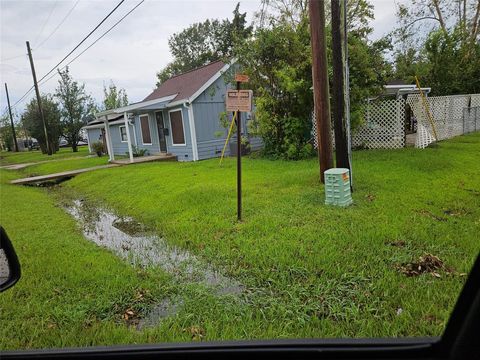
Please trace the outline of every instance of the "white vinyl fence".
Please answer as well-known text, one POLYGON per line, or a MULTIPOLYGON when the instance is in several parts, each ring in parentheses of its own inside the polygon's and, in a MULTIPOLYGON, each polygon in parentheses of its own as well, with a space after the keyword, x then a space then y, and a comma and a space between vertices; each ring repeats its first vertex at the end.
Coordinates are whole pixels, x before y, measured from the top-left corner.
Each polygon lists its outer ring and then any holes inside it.
POLYGON ((479 130, 480 119, 478 119, 478 111, 472 110, 480 101, 480 94, 428 97, 424 101, 419 94, 408 95, 406 102, 411 106, 414 115, 417 121, 417 134, 415 146, 418 148, 424 148, 436 140, 438 141, 451 138, 457 136, 470 132, 479 130))
MULTIPOLYGON (((369 102, 364 108, 364 123, 352 133, 352 148, 380 149, 388 149, 401 148, 405 146, 405 136, 406 106, 409 105, 416 120, 417 135, 415 144, 416 148, 424 148, 434 141, 447 139, 467 133, 480 130, 480 94, 428 97, 424 101, 419 94, 410 94, 407 99, 375 101, 369 102)), ((315 116, 312 111, 312 134, 315 148, 317 148, 317 143, 315 121, 315 116)))

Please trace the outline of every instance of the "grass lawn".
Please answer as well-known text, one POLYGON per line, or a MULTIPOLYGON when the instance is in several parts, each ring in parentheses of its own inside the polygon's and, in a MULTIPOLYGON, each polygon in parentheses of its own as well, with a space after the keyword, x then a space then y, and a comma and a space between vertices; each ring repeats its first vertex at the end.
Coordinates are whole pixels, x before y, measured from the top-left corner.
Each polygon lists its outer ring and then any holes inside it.
POLYGON ((49 174, 65 171, 80 169, 103 165, 108 165, 108 156, 104 156, 100 157, 96 156, 94 157, 85 157, 71 158, 59 159, 56 161, 43 162, 39 164, 35 164, 22 169, 17 172, 23 177, 35 176, 49 174))
POLYGON ((85 173, 63 184, 60 191, 53 195, 50 190, 7 185, 5 181, 20 174, 2 172, 1 194, 2 202, 1 222, 13 239, 23 266, 23 280, 0 298, 1 348, 53 347, 192 340, 192 329, 200 329, 204 340, 316 337, 372 337, 440 335, 466 278, 460 274, 468 272, 480 248, 480 133, 441 142, 436 148, 366 151, 354 152, 354 206, 344 209, 323 205, 323 187, 318 182, 318 165, 315 159, 295 162, 245 159, 243 168, 244 221, 236 223, 235 159, 227 159, 221 168, 216 159, 194 163, 146 163, 85 173), (170 243, 188 250, 245 284, 250 294, 241 301, 233 297, 213 295, 200 285, 185 288, 158 269, 141 270, 129 267, 108 252, 84 240, 73 220, 57 206, 60 198, 74 194, 105 204, 121 214, 133 216, 166 238, 170 243), (121 316, 127 307, 135 307, 141 314, 149 305, 173 294, 183 297, 179 314, 164 320, 155 328, 139 331, 126 325, 121 316), (438 278, 429 273, 408 277, 397 269, 402 264, 415 261, 427 252, 443 260, 446 268, 438 270, 438 278), (136 301, 139 291, 150 294, 147 300, 136 301))
POLYGON ((42 153, 40 150, 27 151, 21 152, 6 152, 4 151, 0 152, 0 165, 4 165, 35 162, 55 160, 59 159, 77 157, 84 157, 89 155, 88 146, 78 146, 78 152, 74 153, 70 147, 60 148, 58 152, 50 156, 42 153))

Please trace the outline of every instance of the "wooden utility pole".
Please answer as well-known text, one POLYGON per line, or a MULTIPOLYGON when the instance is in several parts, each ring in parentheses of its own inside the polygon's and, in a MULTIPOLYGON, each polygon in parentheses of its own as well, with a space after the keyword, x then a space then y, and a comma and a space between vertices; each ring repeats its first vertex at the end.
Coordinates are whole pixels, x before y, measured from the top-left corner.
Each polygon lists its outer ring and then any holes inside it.
POLYGON ((5 88, 7 100, 8 107, 10 119, 11 126, 12 130, 14 145, 15 151, 17 152, 19 151, 18 146, 15 129, 13 119, 10 103, 8 90, 7 83, 5 83, 5 88))
POLYGON ((26 41, 28 55, 29 57, 31 68, 34 84, 39 112, 43 124, 47 153, 48 155, 52 155, 52 150, 49 142, 46 123, 41 102, 41 100, 37 82, 34 64, 33 60, 30 46, 29 41, 26 41))
POLYGON ((344 4, 344 0, 331 0, 331 16, 332 38, 333 85, 333 116, 335 140, 336 168, 345 168, 350 169, 350 165, 348 149, 347 127, 346 118, 347 111, 346 108, 346 95, 345 97, 346 84, 345 67, 346 59, 344 47, 345 43, 344 18, 345 11, 344 4))
POLYGON ((312 53, 312 67, 314 100, 314 110, 316 121, 316 128, 318 147, 318 153, 320 165, 320 179, 324 183, 324 172, 333 167, 333 156, 331 135, 329 97, 329 91, 327 67, 326 44, 325 23, 324 2, 316 0, 309 0, 309 10, 312 53))

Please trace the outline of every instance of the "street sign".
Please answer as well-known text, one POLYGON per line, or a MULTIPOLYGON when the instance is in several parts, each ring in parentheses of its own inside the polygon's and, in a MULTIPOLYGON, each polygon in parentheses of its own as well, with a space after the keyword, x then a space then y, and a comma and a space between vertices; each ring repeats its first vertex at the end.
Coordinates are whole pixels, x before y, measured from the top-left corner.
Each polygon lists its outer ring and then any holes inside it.
POLYGON ((249 82, 249 76, 244 74, 235 74, 235 81, 238 82, 249 82))
POLYGON ((226 110, 234 112, 236 111, 247 112, 252 112, 252 104, 253 90, 227 90, 226 101, 226 110))

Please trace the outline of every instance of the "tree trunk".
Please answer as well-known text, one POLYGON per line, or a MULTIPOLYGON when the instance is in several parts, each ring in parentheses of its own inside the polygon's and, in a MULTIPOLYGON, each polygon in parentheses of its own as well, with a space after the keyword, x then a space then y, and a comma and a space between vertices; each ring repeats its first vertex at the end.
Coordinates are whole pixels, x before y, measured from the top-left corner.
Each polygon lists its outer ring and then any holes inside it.
POLYGON ((75 140, 73 143, 72 141, 72 148, 73 152, 78 152, 78 146, 75 140))

